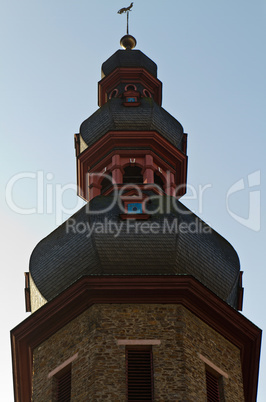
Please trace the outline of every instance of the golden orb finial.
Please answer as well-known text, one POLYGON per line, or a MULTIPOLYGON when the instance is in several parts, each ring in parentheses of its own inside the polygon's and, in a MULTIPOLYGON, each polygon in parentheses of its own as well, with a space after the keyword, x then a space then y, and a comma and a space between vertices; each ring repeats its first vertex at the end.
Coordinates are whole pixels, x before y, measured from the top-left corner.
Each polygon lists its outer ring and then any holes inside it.
POLYGON ((122 47, 127 50, 130 50, 136 47, 137 42, 135 38, 131 35, 127 34, 121 38, 120 43, 121 47, 122 47))

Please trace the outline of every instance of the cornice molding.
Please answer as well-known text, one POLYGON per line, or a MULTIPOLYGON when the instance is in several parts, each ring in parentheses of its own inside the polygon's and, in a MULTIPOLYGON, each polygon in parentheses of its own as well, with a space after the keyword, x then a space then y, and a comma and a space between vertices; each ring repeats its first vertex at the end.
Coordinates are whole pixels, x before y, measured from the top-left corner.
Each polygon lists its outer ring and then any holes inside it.
POLYGON ((15 402, 31 401, 32 358, 34 349, 68 323, 94 304, 181 304, 240 349, 242 366, 245 398, 246 402, 255 402, 256 398, 260 352, 261 336, 261 330, 194 278, 190 276, 126 276, 98 277, 83 277, 54 299, 43 306, 11 331, 15 402))
POLYGON ((142 67, 118 67, 111 73, 98 82, 98 104, 101 108, 107 101, 107 93, 112 92, 119 83, 134 84, 139 83, 143 85, 148 91, 152 93, 155 101, 161 106, 162 100, 162 84, 160 80, 155 77, 144 68, 142 67))
POLYGON ((109 131, 101 138, 90 147, 85 150, 77 156, 77 173, 78 195, 88 201, 89 200, 88 187, 88 171, 91 173, 101 172, 105 166, 109 164, 113 155, 118 154, 122 155, 143 154, 145 149, 147 150, 146 154, 150 154, 157 158, 165 169, 168 168, 175 172, 175 182, 179 189, 177 194, 179 198, 186 193, 187 168, 187 155, 178 149, 156 131, 130 131, 109 131), (99 155, 102 156, 99 162, 99 155))

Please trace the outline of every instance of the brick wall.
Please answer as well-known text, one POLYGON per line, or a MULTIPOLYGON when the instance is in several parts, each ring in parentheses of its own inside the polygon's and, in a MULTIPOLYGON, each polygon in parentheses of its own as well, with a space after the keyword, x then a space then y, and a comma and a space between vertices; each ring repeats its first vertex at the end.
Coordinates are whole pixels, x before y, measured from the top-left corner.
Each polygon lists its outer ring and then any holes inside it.
POLYGON ((34 350, 33 401, 40 402, 52 401, 53 383, 53 378, 48 379, 48 374, 58 366, 78 352, 78 356, 72 363, 72 401, 78 402, 99 401, 113 401, 122 402, 126 400, 125 353, 125 346, 116 344, 118 339, 160 339, 162 344, 153 346, 155 397, 155 402, 178 401, 206 401, 205 378, 205 363, 199 358, 200 353, 228 374, 229 378, 224 380, 226 400, 239 402, 244 401, 239 350, 229 342, 213 330, 181 305, 95 305, 82 314, 55 334, 34 350))

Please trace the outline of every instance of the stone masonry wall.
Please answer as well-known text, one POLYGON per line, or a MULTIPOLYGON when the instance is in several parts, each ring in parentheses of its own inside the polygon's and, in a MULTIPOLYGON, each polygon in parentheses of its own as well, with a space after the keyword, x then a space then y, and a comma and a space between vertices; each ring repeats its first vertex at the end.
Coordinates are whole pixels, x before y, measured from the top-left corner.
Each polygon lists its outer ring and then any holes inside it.
POLYGON ((80 402, 122 402, 126 400, 125 346, 117 345, 117 339, 156 339, 161 341, 160 345, 153 346, 154 377, 154 394, 156 402, 179 401, 206 402, 205 365, 199 356, 199 352, 222 370, 228 374, 229 378, 224 380, 225 398, 229 401, 244 401, 241 375, 240 354, 238 349, 181 305, 94 305, 43 343, 34 350, 33 375, 33 402, 53 402, 53 378, 48 378, 49 373, 77 353, 78 357, 72 362, 72 394, 71 401, 80 402))
POLYGON ((205 363, 198 357, 199 353, 209 360, 215 365, 228 374, 229 378, 223 377, 224 393, 225 401, 231 401, 244 402, 243 385, 240 352, 238 348, 234 346, 228 341, 193 314, 186 309, 184 316, 184 349, 186 365, 186 388, 191 401, 205 401, 205 363))

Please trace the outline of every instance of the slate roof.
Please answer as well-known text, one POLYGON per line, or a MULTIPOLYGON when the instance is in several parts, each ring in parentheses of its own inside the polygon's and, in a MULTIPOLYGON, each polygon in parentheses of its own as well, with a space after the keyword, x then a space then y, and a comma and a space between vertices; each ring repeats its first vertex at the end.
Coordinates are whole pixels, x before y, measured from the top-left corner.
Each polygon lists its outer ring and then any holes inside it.
POLYGON ((88 146, 91 146, 109 131, 118 130, 132 130, 134 131, 139 130, 144 131, 149 130, 153 130, 159 133, 171 143, 179 149, 182 150, 183 127, 176 119, 160 106, 151 98, 142 98, 140 106, 136 107, 127 107, 123 106, 123 101, 119 98, 112 98, 81 124, 80 129, 80 135, 88 146))
POLYGON ((109 58, 102 64, 102 77, 109 75, 115 68, 120 67, 143 67, 155 77, 157 78, 157 67, 156 63, 152 61, 152 60, 139 50, 118 50, 109 58))
MULTIPOLYGON (((203 222, 183 205, 172 197, 162 196, 160 200, 166 205, 174 199, 176 204, 168 210, 164 208, 159 212, 152 214, 149 220, 145 221, 146 227, 145 233, 135 227, 132 221, 123 221, 119 216, 121 212, 117 203, 109 211, 102 213, 97 212, 108 208, 112 201, 112 196, 99 196, 92 200, 62 225, 40 242, 33 251, 30 261, 30 272, 37 287, 45 299, 50 301, 84 275, 191 275, 233 307, 237 308, 237 301, 240 266, 237 254, 233 248, 225 239, 203 222), (122 228, 120 234, 116 236, 115 224, 122 228), (94 230, 90 236, 88 230, 94 226, 94 230), (153 224, 157 225, 157 231, 152 230, 153 224), (108 222, 112 222, 112 226, 108 226, 108 222), (89 205, 90 212, 87 211, 89 205)), ((157 208, 159 201, 155 199, 148 205, 150 209, 157 208)))

